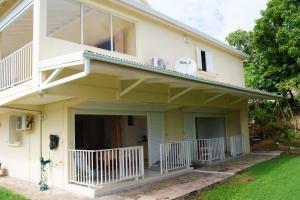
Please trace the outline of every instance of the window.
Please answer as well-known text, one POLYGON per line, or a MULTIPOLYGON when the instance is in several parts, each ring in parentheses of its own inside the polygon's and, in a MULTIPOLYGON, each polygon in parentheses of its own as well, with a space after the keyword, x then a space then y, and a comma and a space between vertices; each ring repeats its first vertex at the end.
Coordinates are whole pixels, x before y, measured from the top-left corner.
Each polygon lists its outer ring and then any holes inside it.
POLYGON ((211 52, 198 47, 197 50, 197 61, 198 69, 202 71, 211 72, 213 72, 213 59, 212 54, 211 52))
POLYGON ((17 125, 17 117, 15 116, 10 116, 9 119, 9 137, 8 139, 9 145, 19 146, 21 143, 21 134, 16 131, 17 125))
POLYGON ((117 52, 124 53, 132 55, 135 55, 135 24, 126 20, 113 16, 113 22, 112 26, 113 32, 113 50, 117 52))
POLYGON ((80 20, 81 12, 81 8, 80 4, 72 1, 64 0, 48 0, 47 3, 47 35, 56 38, 72 42, 79 43, 81 42, 81 34, 80 36, 81 30, 81 18, 80 20))
POLYGON ((95 10, 87 7, 84 7, 83 22, 83 43, 87 45, 108 50, 111 50, 111 43, 110 24, 110 15, 106 13, 98 11, 95 10))
POLYGON ((136 42, 135 23, 120 17, 118 17, 109 12, 106 12, 91 8, 82 4, 68 0, 48 0, 47 6, 47 35, 56 38, 68 41, 95 47, 107 50, 114 51, 126 54, 135 55, 136 53, 136 42))
POLYGON ((206 52, 205 51, 201 51, 201 63, 202 69, 203 71, 207 71, 206 56, 206 52))

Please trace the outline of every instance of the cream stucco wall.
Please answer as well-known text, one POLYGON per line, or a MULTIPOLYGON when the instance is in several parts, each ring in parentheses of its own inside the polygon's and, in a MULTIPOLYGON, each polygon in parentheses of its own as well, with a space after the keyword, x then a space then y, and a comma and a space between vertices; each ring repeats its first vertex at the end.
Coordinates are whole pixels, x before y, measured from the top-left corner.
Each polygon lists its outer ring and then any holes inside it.
POLYGON ((174 110, 166 111, 165 116, 165 125, 166 133, 165 137, 166 141, 178 141, 183 139, 184 135, 183 115, 183 112, 179 109, 174 110))
POLYGON ((32 132, 27 132, 17 133, 20 134, 21 143, 20 146, 9 145, 9 120, 10 116, 14 116, 22 114, 18 112, 6 112, 4 113, 0 113, 0 162, 2 163, 2 167, 6 169, 9 176, 18 178, 35 183, 38 183, 40 179, 40 167, 39 160, 40 156, 39 151, 40 126, 39 121, 39 114, 34 114, 34 126, 32 132))

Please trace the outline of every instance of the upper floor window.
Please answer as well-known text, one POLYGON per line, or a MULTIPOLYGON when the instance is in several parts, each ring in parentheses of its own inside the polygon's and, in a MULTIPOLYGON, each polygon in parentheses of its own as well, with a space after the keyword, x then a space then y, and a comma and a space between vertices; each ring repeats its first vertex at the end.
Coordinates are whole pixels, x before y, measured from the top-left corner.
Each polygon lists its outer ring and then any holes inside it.
POLYGON ((204 71, 209 72, 213 72, 212 53, 199 47, 197 49, 197 61, 198 69, 204 71))
POLYGON ((132 55, 136 55, 136 44, 135 23, 121 17, 116 16, 109 12, 104 11, 92 8, 77 2, 69 0, 48 0, 47 7, 47 35, 53 37, 68 41, 91 46, 103 49, 132 55))

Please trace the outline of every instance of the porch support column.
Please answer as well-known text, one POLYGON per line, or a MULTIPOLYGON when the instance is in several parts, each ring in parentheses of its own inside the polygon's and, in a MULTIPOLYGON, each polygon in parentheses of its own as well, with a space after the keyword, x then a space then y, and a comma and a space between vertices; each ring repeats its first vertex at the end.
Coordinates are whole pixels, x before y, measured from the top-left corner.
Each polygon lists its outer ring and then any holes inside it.
POLYGON ((245 154, 250 153, 250 144, 249 135, 248 118, 248 109, 243 109, 241 110, 240 111, 240 119, 241 131, 241 135, 243 136, 243 140, 244 146, 243 144, 244 149, 243 150, 245 154))

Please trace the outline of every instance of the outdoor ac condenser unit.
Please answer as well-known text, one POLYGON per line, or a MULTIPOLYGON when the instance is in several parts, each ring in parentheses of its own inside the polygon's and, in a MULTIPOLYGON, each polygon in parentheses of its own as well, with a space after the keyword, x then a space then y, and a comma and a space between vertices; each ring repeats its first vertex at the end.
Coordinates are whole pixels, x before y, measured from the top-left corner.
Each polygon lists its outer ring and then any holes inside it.
POLYGON ((151 60, 151 64, 152 66, 164 69, 166 69, 168 65, 168 63, 165 59, 154 57, 152 57, 151 60))
POLYGON ((16 118, 16 131, 32 131, 33 125, 33 116, 29 114, 26 114, 18 116, 16 118))

